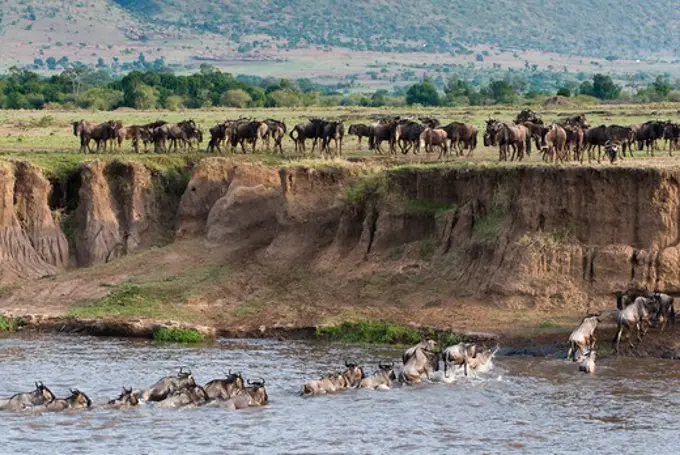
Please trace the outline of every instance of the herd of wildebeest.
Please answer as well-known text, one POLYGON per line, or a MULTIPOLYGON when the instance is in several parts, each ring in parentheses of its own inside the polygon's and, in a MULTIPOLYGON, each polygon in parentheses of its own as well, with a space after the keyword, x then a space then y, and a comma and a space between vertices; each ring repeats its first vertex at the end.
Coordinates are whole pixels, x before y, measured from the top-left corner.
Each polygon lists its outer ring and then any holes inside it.
MULTIPOLYGON (((428 117, 408 118, 394 116, 381 118, 371 124, 353 123, 346 129, 343 121, 314 118, 293 127, 290 131, 284 122, 271 119, 264 120, 242 119, 225 121, 209 129, 210 138, 206 150, 210 153, 221 152, 226 149, 233 152, 240 146, 242 153, 255 153, 260 143, 260 150, 283 154, 283 139, 288 133, 297 154, 307 154, 307 141, 311 141, 311 156, 318 149, 322 156, 341 156, 345 134, 357 137, 361 149, 363 137, 367 139, 369 149, 378 154, 414 153, 439 151, 438 159, 450 154, 457 156, 472 156, 477 146, 479 129, 473 125, 454 121, 443 126, 438 119, 428 117)), ((603 155, 612 162, 633 155, 634 148, 653 156, 661 139, 666 141, 669 154, 680 145, 680 125, 669 121, 652 120, 636 125, 603 125, 590 127, 584 114, 567 117, 547 125, 540 115, 530 110, 522 110, 511 123, 488 118, 483 135, 483 145, 498 147, 500 161, 521 160, 532 153, 532 142, 544 161, 559 162, 574 160, 582 163, 587 155, 589 162, 596 158, 599 163, 603 155)), ((152 144, 155 153, 200 149, 203 139, 203 132, 193 119, 171 124, 160 120, 149 124, 124 126, 121 121, 107 121, 99 124, 83 120, 73 123, 73 134, 80 137, 80 152, 93 152, 92 143, 96 145, 97 152, 121 148, 125 140, 130 141, 133 152, 139 153, 141 144, 147 152, 152 144)))
MULTIPOLYGON (((304 383, 300 395, 308 396, 336 393, 352 389, 391 390, 396 384, 415 385, 426 379, 435 382, 446 382, 452 367, 454 375, 460 371, 466 376, 470 373, 488 372, 493 366, 493 359, 499 347, 491 349, 475 343, 461 342, 441 350, 433 338, 424 338, 421 342, 405 350, 401 359, 403 365, 398 371, 393 360, 386 363, 379 362, 377 370, 370 376, 365 375, 364 367, 355 362, 345 362, 345 369, 304 383), (443 376, 434 377, 443 362, 443 376)), ((121 409, 153 402, 164 408, 208 406, 236 409, 267 406, 269 402, 264 379, 244 381, 240 372, 225 374, 225 378, 212 380, 203 386, 197 384, 190 370, 180 369, 176 375, 165 377, 146 389, 136 390, 124 388, 119 397, 95 407, 121 409)), ((631 348, 636 348, 630 337, 634 331, 639 344, 652 326, 658 326, 662 333, 669 324, 673 329, 675 320, 674 298, 668 294, 630 289, 625 292, 617 292, 617 328, 612 344, 613 351, 618 354, 623 333, 631 348)), ((72 389, 67 398, 58 398, 41 382, 35 382, 35 390, 0 399, 0 410, 42 412, 92 408, 92 402, 85 393, 72 389)), ((599 313, 586 316, 569 337, 567 359, 579 362, 579 371, 594 373, 596 358, 596 330, 600 321, 599 313)))

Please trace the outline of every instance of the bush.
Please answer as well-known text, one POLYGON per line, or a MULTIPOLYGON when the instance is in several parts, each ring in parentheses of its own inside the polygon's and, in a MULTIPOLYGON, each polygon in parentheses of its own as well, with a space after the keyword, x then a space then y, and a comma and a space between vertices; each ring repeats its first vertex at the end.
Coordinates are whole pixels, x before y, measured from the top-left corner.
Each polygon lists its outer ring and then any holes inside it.
POLYGON ((416 344, 427 336, 437 340, 442 347, 461 342, 462 338, 461 334, 450 332, 436 332, 431 329, 423 329, 407 327, 380 321, 365 320, 357 322, 346 322, 338 326, 317 327, 316 336, 330 341, 350 343, 391 344, 402 344, 409 345, 416 344))
POLYGON ((241 108, 245 108, 249 105, 252 100, 250 95, 244 90, 240 89, 232 89, 224 93, 221 100, 221 104, 227 107, 241 108))
POLYGON ((17 320, 13 318, 9 318, 3 315, 0 315, 0 332, 14 332, 18 326, 18 324, 17 320))
POLYGON ((199 343, 205 340, 204 339, 203 335, 195 329, 173 328, 160 328, 153 331, 153 339, 156 341, 170 342, 187 343, 199 343))

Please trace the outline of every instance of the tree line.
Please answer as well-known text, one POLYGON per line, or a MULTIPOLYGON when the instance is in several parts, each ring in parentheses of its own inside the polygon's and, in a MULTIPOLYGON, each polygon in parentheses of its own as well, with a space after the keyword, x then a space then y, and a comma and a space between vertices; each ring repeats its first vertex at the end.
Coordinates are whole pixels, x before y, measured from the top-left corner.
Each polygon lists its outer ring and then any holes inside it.
POLYGON ((0 109, 84 109, 111 110, 122 107, 138 109, 168 109, 220 107, 249 108, 266 107, 341 106, 363 106, 372 107, 409 105, 444 106, 508 104, 528 103, 549 96, 580 97, 589 102, 620 100, 645 102, 650 101, 680 101, 677 83, 673 84, 661 75, 650 85, 640 89, 633 95, 623 90, 609 75, 597 74, 590 80, 562 87, 555 93, 539 92, 527 88, 527 82, 518 76, 514 76, 492 81, 485 85, 476 85, 453 75, 442 87, 427 79, 407 87, 397 87, 391 91, 379 90, 373 93, 342 93, 349 88, 340 84, 333 86, 322 86, 305 79, 291 80, 232 75, 206 66, 195 74, 183 75, 158 70, 133 71, 121 78, 115 79, 107 71, 84 68, 70 68, 47 78, 26 69, 13 68, 5 75, 0 77, 0 109))

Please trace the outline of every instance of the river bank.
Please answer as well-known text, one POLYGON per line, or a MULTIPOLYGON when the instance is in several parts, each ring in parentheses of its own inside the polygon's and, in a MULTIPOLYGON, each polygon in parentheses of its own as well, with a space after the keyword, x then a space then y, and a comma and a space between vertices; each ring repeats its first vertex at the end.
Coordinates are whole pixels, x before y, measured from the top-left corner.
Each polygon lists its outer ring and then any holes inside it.
MULTIPOLYGON (((424 327, 474 338, 481 333, 510 347, 562 344, 585 314, 599 312, 610 329, 615 311, 614 291, 631 286, 674 293, 680 291, 680 255, 676 239, 680 236, 680 171, 676 168, 602 167, 556 167, 536 165, 494 165, 453 162, 444 164, 381 164, 371 161, 306 161, 275 165, 236 158, 208 157, 191 164, 185 160, 161 170, 147 163, 97 160, 79 165, 56 179, 37 165, 18 161, 2 162, 0 169, 0 313, 15 317, 42 316, 30 324, 46 330, 147 337, 159 328, 196 327, 205 333, 229 336, 296 336, 347 322, 378 321, 405 327, 424 327)), ((663 335, 667 345, 674 346, 674 335, 663 335)))

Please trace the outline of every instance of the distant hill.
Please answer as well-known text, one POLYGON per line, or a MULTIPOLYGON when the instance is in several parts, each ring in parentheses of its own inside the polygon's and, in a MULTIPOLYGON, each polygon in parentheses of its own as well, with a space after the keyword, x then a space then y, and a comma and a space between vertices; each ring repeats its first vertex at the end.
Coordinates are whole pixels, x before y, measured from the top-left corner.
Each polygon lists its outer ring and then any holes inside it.
POLYGON ((3 50, 0 62, 5 68, 8 62, 27 62, 50 55, 88 61, 144 52, 149 57, 166 56, 175 61, 217 60, 242 56, 248 59, 276 58, 276 53, 292 49, 344 48, 354 51, 417 52, 468 54, 491 48, 506 52, 534 51, 604 58, 644 58, 651 55, 663 55, 670 62, 680 47, 680 11, 675 0, 567 0, 487 0, 483 2, 468 0, 422 0, 418 2, 403 0, 257 0, 0 0, 0 44, 3 50))

